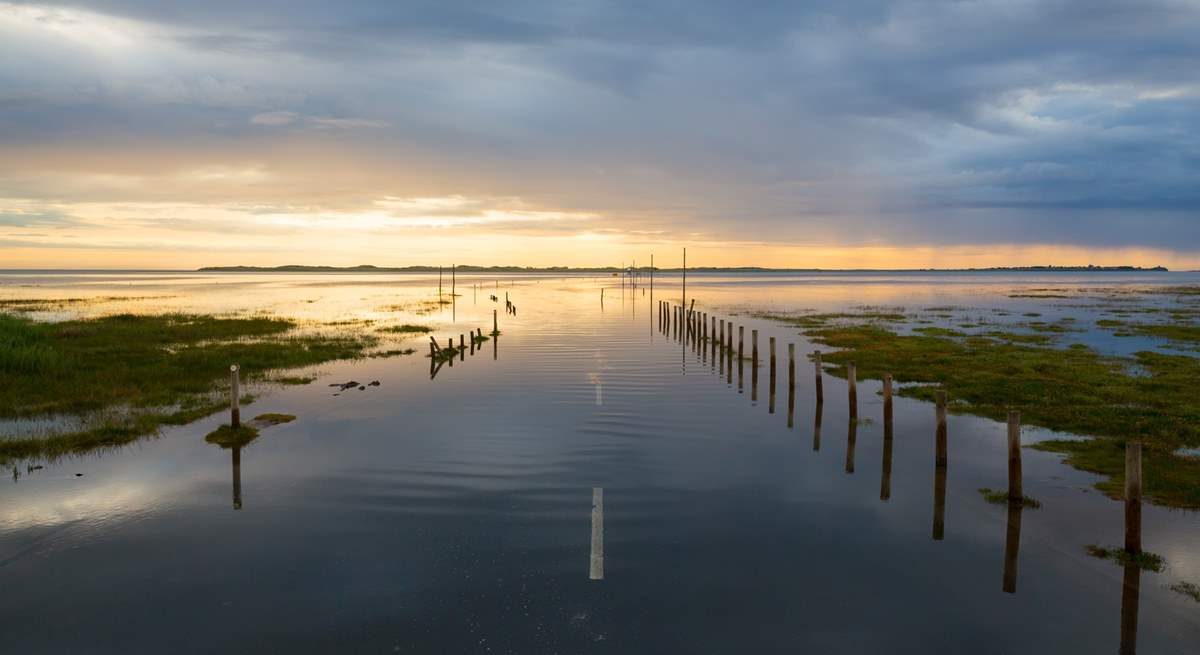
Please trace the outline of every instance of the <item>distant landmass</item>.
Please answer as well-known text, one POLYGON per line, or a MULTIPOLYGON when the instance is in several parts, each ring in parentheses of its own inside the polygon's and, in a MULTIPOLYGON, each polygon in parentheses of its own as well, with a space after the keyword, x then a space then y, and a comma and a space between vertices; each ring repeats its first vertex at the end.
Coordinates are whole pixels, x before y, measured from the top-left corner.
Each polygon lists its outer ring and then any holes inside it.
MULTIPOLYGON (((1063 266, 1047 265, 1040 266, 945 269, 809 269, 746 267, 700 267, 688 268, 688 272, 1168 272, 1167 267, 1113 266, 1063 266)), ((309 265, 284 265, 272 267, 248 266, 216 266, 199 268, 199 272, 259 272, 312 273, 386 273, 409 272, 437 272, 441 270, 450 270, 450 266, 432 266, 382 267, 371 265, 363 265, 344 267, 309 265)), ((682 269, 644 266, 622 268, 618 267, 567 267, 563 266, 541 267, 456 265, 454 270, 466 273, 618 273, 622 270, 677 272, 682 269)))

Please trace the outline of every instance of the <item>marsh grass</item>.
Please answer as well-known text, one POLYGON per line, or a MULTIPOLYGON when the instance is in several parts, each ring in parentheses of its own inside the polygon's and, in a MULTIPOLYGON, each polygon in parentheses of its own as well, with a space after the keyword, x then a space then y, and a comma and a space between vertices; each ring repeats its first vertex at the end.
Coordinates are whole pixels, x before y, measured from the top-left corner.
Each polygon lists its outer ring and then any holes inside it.
POLYGON ((1200 447, 1200 395, 1195 394, 1195 381, 1200 378, 1200 360, 1193 357, 1141 351, 1132 358, 1107 357, 1085 348, 1043 348, 984 337, 951 338, 925 335, 900 335, 878 324, 819 328, 806 331, 815 341, 840 350, 825 355, 825 361, 836 365, 832 372, 844 377, 844 363, 855 360, 860 379, 877 378, 888 372, 903 384, 898 394, 932 401, 937 390, 945 388, 953 402, 950 408, 1004 421, 1009 409, 1020 409, 1024 423, 1054 430, 1105 438, 1085 440, 1055 440, 1036 443, 1035 448, 1066 454, 1069 465, 1111 477, 1096 485, 1109 496, 1120 497, 1124 470, 1123 442, 1129 438, 1144 440, 1145 494, 1156 503, 1191 508, 1200 507, 1200 460, 1174 454, 1181 447, 1200 447))
MULTIPOLYGON (((985 501, 991 504, 1004 505, 1010 505, 1010 500, 1007 491, 999 490, 995 490, 988 488, 980 488, 978 490, 985 501)), ((1020 502, 1023 507, 1027 508, 1036 509, 1041 507, 1041 502, 1029 496, 1023 496, 1020 502)))
POLYGON ((1145 551, 1134 554, 1129 553, 1123 549, 1114 547, 1106 547, 1093 544, 1085 547, 1088 554, 1098 558, 1110 560, 1123 566, 1133 565, 1145 571, 1162 572, 1165 567, 1165 560, 1159 555, 1145 551))
POLYGON ((1200 585, 1184 581, 1182 581, 1168 587, 1173 591, 1188 597, 1197 602, 1200 603, 1200 585))
POLYGON ((431 332, 432 328, 423 325, 405 324, 400 325, 391 326, 380 329, 381 332, 401 334, 423 334, 431 332))
POLYGON ((277 381, 290 384, 289 378, 272 378, 278 371, 362 356, 378 340, 368 335, 293 335, 294 322, 270 317, 229 318, 179 314, 153 315, 118 315, 56 323, 43 323, 0 313, 0 418, 27 418, 51 415, 78 415, 118 406, 130 407, 130 415, 78 431, 0 440, 0 461, 37 456, 53 456, 122 444, 154 432, 163 426, 185 424, 224 408, 227 403, 215 394, 227 388, 230 363, 239 363, 244 381, 277 381))
POLYGON ((235 429, 229 425, 222 425, 204 437, 206 442, 215 444, 223 448, 244 447, 248 445, 259 436, 259 429, 250 425, 244 424, 235 429))

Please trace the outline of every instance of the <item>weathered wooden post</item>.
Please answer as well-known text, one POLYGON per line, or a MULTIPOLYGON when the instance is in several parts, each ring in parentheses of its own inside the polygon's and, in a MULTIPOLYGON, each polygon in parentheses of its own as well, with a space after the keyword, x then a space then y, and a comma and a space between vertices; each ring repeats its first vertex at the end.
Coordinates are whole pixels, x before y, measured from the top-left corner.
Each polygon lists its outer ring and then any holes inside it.
POLYGON ((459 349, 460 361, 465 361, 465 358, 467 347, 464 336, 466 336, 460 333, 459 349))
POLYGON ((788 413, 787 426, 792 429, 793 425, 795 404, 795 347, 794 343, 788 343, 789 369, 788 400, 788 413))
POLYGON ((1011 503, 1023 504, 1021 449, 1021 420, 1019 411, 1009 411, 1007 423, 1008 435, 1007 441, 1008 449, 1008 498, 1011 503))
MULTIPOLYGON (((720 323, 720 334, 719 339, 721 348, 723 353, 725 346, 725 320, 721 318, 720 323)), ((721 358, 724 359, 724 357, 721 358)))
POLYGON ((947 395, 945 391, 937 391, 935 396, 936 400, 936 446, 935 465, 938 467, 946 467, 948 462, 947 449, 947 395))
POLYGON ((493 309, 493 330, 492 334, 494 336, 499 334, 498 328, 498 324, 497 311, 499 310, 493 309))
POLYGON ((1134 440, 1125 443, 1125 549, 1127 553, 1135 555, 1142 551, 1141 540, 1142 468, 1142 441, 1134 440))
POLYGON ((732 384, 733 374, 733 327, 732 322, 730 322, 727 334, 727 340, 725 353, 727 361, 727 366, 726 370, 727 376, 727 384, 732 384))
POLYGON ((815 372, 816 401, 818 405, 823 404, 823 368, 821 351, 818 350, 813 353, 815 372))
POLYGON ((235 429, 240 428, 240 400, 239 367, 236 363, 230 366, 231 382, 231 392, 230 396, 231 410, 231 427, 235 429))
POLYGON ((769 338, 769 413, 773 414, 775 409, 776 385, 776 338, 773 336, 769 338))
POLYGON ((744 326, 738 325, 738 345, 737 349, 738 369, 738 390, 741 394, 743 390, 744 370, 744 359, 743 355, 744 349, 744 326))
POLYGON ((603 488, 593 488, 591 520, 591 551, 589 559, 589 580, 602 580, 604 576, 603 524, 603 488))
POLYGON ((752 402, 757 402, 758 373, 758 365, 759 361, 758 350, 758 329, 752 329, 752 359, 751 388, 752 392, 751 396, 752 402))
POLYGON ((454 346, 453 337, 448 337, 448 343, 447 362, 452 368, 454 360, 454 346))
POLYGON ((883 374, 883 410, 885 427, 891 424, 893 419, 893 376, 890 374, 883 374))
POLYGON ((858 414, 856 372, 856 366, 854 362, 848 362, 846 366, 847 382, 848 386, 849 416, 852 421, 856 421, 858 414))

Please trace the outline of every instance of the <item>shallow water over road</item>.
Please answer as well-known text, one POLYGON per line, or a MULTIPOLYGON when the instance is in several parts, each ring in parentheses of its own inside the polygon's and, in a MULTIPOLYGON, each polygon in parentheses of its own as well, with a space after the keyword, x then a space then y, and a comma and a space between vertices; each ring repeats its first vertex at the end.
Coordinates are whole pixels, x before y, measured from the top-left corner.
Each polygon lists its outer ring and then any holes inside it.
MULTIPOLYGON (((1200 604, 1168 588, 1182 581, 1200 582, 1200 516, 1146 506, 1142 544, 1168 561, 1164 573, 1134 573, 1085 553, 1086 544, 1121 544, 1123 506, 1092 489, 1096 477, 1061 464, 1057 455, 1024 450, 1024 491, 1043 506, 1016 512, 985 502, 977 489, 1006 485, 1005 425, 969 416, 950 415, 948 465, 941 476, 934 464, 934 407, 897 397, 894 436, 885 442, 878 381, 859 381, 859 423, 849 421, 845 381, 827 375, 818 412, 809 343, 792 327, 736 315, 752 309, 836 311, 857 306, 962 307, 958 312, 1085 312, 1007 296, 1022 288, 1137 286, 1194 282, 1185 276, 943 276, 689 276, 687 292, 698 308, 745 327, 747 358, 751 329, 760 331, 758 389, 749 361, 733 370, 658 328, 657 301, 682 299, 677 277, 624 289, 617 279, 456 276, 457 302, 432 308, 422 302, 438 297, 436 276, 137 275, 81 279, 3 275, 3 297, 107 297, 107 301, 45 310, 73 315, 97 311, 270 311, 319 323, 362 319, 429 324, 440 343, 479 327, 487 334, 496 308, 501 336, 432 375, 423 337, 412 340, 416 355, 325 365, 312 385, 269 390, 242 411, 295 413, 296 422, 271 427, 245 449, 222 449, 203 438, 227 417, 215 416, 121 449, 50 463, 0 487, 0 631, 10 652, 542 652, 1097 653, 1135 645, 1143 653, 1191 653, 1200 638, 1200 604), (768 338, 777 338, 778 373, 774 411, 770 411, 768 338), (796 345, 796 387, 789 427, 788 343, 796 345), (338 391, 331 383, 380 380, 380 386, 338 391), (516 317, 504 311, 505 292, 519 308, 516 317)), ((1026 442, 1048 433, 1029 429, 1026 442)))

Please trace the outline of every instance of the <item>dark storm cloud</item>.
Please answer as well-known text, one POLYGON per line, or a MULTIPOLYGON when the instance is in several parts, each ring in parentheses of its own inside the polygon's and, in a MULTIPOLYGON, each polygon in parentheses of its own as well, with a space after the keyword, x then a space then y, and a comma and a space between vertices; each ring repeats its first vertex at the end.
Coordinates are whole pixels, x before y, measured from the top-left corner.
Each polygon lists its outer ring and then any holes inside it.
POLYGON ((178 72, 152 75, 57 58, 52 50, 1 51, 0 83, 0 144, 134 134, 197 140, 292 132, 321 125, 376 126, 368 139, 344 130, 363 152, 435 152, 479 176, 493 176, 533 202, 612 214, 659 214, 668 229, 714 232, 752 229, 786 238, 944 242, 1017 241, 1200 249, 1200 3, 1189 0, 914 1, 825 3, 775 2, 389 2, 101 0, 50 4, 153 24, 170 43, 215 60, 182 61, 178 72), (21 60, 60 64, 31 74, 21 60))

